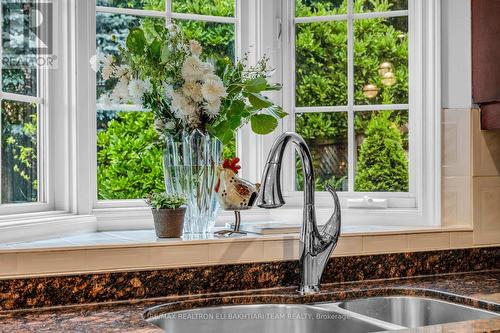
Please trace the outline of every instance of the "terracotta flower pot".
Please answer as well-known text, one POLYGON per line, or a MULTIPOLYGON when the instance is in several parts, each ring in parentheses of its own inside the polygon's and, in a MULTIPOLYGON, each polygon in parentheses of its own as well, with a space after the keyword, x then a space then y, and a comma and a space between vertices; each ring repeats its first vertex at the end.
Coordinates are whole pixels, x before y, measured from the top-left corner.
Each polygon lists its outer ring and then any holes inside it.
POLYGON ((186 210, 186 207, 181 207, 177 209, 152 209, 153 219, 154 219, 155 229, 157 237, 162 238, 178 238, 182 236, 184 224, 184 218, 186 210))

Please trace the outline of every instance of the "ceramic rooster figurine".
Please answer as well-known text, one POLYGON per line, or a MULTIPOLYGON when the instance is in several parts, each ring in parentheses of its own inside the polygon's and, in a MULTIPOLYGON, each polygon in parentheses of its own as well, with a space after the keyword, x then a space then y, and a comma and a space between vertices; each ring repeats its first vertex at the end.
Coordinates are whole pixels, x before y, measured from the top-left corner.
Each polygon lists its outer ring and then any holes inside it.
POLYGON ((215 188, 216 195, 219 203, 224 210, 230 210, 235 211, 235 216, 236 218, 234 230, 225 230, 217 234, 222 235, 227 235, 235 233, 242 233, 239 231, 240 219, 240 212, 238 211, 251 209, 257 198, 261 184, 254 184, 237 176, 238 173, 241 167, 238 164, 240 160, 238 157, 231 160, 224 160, 223 164, 218 167, 218 176, 215 188))

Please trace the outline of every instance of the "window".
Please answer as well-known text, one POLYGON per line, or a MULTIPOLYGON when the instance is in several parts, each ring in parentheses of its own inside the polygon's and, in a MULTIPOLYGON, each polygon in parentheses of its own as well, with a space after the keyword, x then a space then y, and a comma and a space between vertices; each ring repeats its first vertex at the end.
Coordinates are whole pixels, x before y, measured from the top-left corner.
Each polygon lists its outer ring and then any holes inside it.
MULTIPOLYGON (((432 18, 435 4, 425 1, 398 0, 384 1, 344 0, 333 1, 313 0, 297 0, 283 5, 284 32, 284 107, 292 112, 284 124, 284 129, 296 131, 304 137, 311 148, 316 176, 316 191, 323 191, 327 182, 338 191, 347 214, 365 216, 368 222, 373 212, 379 220, 384 213, 379 209, 368 212, 373 199, 379 201, 380 206, 395 211, 422 212, 423 207, 435 207, 423 198, 438 189, 435 185, 425 188, 422 184, 427 176, 434 182, 438 167, 425 164, 435 160, 432 151, 425 141, 425 135, 436 136, 439 104, 434 100, 436 94, 428 95, 422 85, 425 80, 434 80, 435 74, 427 72, 434 60, 425 54, 420 46, 431 42, 425 34, 435 28, 432 18), (424 12, 432 24, 425 25, 424 12)), ((301 165, 299 159, 290 157, 289 162, 297 167, 285 175, 290 201, 298 205, 302 184, 301 165)), ((328 206, 331 200, 328 194, 317 193, 318 204, 328 206)), ((399 223, 405 214, 400 214, 399 223)))
MULTIPOLYGON (((437 93, 427 94, 426 87, 435 87, 436 81, 431 69, 436 59, 436 54, 425 55, 422 46, 432 42, 426 34, 438 31, 434 21, 426 25, 425 12, 431 20, 437 16, 436 4, 428 1, 396 0, 387 1, 347 0, 283 0, 267 1, 248 10, 238 12, 239 1, 183 0, 162 1, 152 0, 135 1, 99 0, 97 4, 97 51, 115 53, 113 38, 123 41, 129 27, 158 20, 180 24, 188 38, 197 38, 213 53, 234 57, 239 49, 254 51, 256 58, 267 54, 276 68, 276 80, 283 83, 284 89, 279 97, 289 115, 283 122, 282 130, 295 130, 310 144, 315 167, 318 204, 328 206, 331 199, 322 192, 326 183, 333 185, 340 193, 343 207, 355 209, 353 202, 367 197, 378 200, 389 210, 404 210, 420 216, 437 202, 432 192, 437 188, 435 166, 437 160, 430 142, 440 135, 434 124, 438 107, 437 93), (419 74, 415 68, 427 68, 419 74), (246 26, 243 21, 253 22, 246 26)), ((116 110, 106 110, 97 105, 97 176, 99 207, 113 207, 108 199, 138 199, 152 189, 162 187, 161 153, 148 149, 147 142, 154 137, 152 117, 138 107, 128 105, 116 110), (151 130, 139 132, 134 126, 151 130), (123 142, 121 147, 116 140, 119 136, 123 142)), ((244 167, 257 180, 268 150, 272 139, 258 138, 255 145, 244 144, 251 138, 243 131, 241 142, 244 167)), ((283 179, 291 207, 300 205, 302 184, 300 161, 290 156, 288 162, 296 168, 287 168, 283 179)), ((98 82, 97 96, 108 89, 102 82, 98 82)), ((360 216, 367 215, 367 211, 357 209, 360 216)))
MULTIPOLYGON (((146 28, 155 21, 167 24, 174 23, 181 27, 186 38, 199 40, 203 44, 205 54, 209 56, 226 56, 234 59, 236 57, 238 28, 237 5, 235 0, 136 0, 132 1, 118 0, 98 0, 96 10, 96 34, 97 52, 118 56, 118 45, 123 44, 130 28, 141 25, 146 28)), ((161 150, 151 144, 157 137, 154 127, 152 114, 145 112, 138 106, 124 105, 111 110, 98 103, 97 112, 97 199, 105 200, 139 199, 154 190, 164 188, 161 150)), ((102 80, 97 80, 97 98, 110 92, 110 87, 102 80)), ((235 148, 234 145, 225 148, 225 155, 234 155, 235 148)))
POLYGON ((44 205, 47 201, 47 178, 45 173, 46 157, 44 153, 44 148, 47 143, 47 111, 44 102, 47 75, 45 70, 41 65, 43 50, 50 48, 40 39, 44 29, 41 25, 41 17, 43 9, 33 2, 2 1, 0 12, 2 20, 2 39, 0 47, 2 56, 0 94, 0 139, 1 143, 0 156, 0 212, 10 213, 31 211, 43 209, 44 205))
MULTIPOLYGON (((146 0, 138 1, 98 0, 96 8, 96 38, 98 51, 116 54, 115 41, 123 42, 129 27, 156 21, 180 24, 188 38, 200 39, 208 51, 232 57, 250 51, 250 59, 267 55, 276 69, 275 80, 283 83, 283 92, 273 97, 282 103, 289 116, 283 120, 281 130, 298 131, 308 142, 312 151, 317 181, 317 206, 331 207, 331 197, 323 191, 325 183, 331 183, 340 194, 342 204, 345 209, 344 221, 359 223, 432 224, 439 220, 439 158, 435 141, 439 136, 439 88, 437 35, 439 7, 435 1, 393 0, 389 1, 347 0, 278 0, 255 3, 225 0, 168 1, 146 0), (369 209, 372 199, 378 201, 384 209, 369 209)), ((103 108, 98 101, 96 118, 97 130, 96 210, 144 206, 140 200, 121 200, 140 198, 152 189, 162 187, 161 153, 147 144, 155 137, 152 117, 138 106, 127 105, 111 110, 103 108)), ((259 178, 271 143, 278 134, 255 138, 243 129, 239 136, 244 175, 255 181, 259 178)), ((300 163, 290 154, 288 162, 296 168, 286 168, 283 181, 289 208, 299 208, 302 200, 300 163)), ((97 97, 110 90, 103 82, 97 81, 97 97)))
MULTIPOLYGON (((130 27, 150 24, 154 21, 180 24, 188 38, 200 39, 206 52, 235 58, 248 53, 250 62, 266 55, 275 69, 274 80, 283 83, 283 91, 272 96, 290 114, 282 122, 280 130, 296 130, 308 140, 314 156, 318 181, 316 199, 319 217, 329 215, 331 197, 321 190, 326 182, 332 183, 340 193, 344 223, 434 225, 439 222, 440 136, 440 51, 440 1, 427 0, 120 0, 56 1, 61 9, 53 20, 59 46, 60 67, 51 69, 32 65, 16 66, 15 61, 40 56, 36 38, 44 35, 39 16, 33 14, 41 3, 25 0, 38 6, 21 6, 19 1, 1 1, 2 32, 0 77, 0 223, 21 220, 13 214, 47 211, 44 216, 57 212, 71 219, 77 214, 84 220, 79 227, 94 231, 96 217, 99 228, 142 228, 150 226, 151 220, 141 198, 145 193, 163 186, 161 153, 151 145, 155 135, 152 115, 136 105, 122 105, 110 110, 99 103, 100 96, 111 89, 90 69, 89 60, 96 52, 117 54, 116 44, 123 43, 130 27), (353 200, 363 200, 365 196, 384 201, 388 209, 360 209, 353 206, 353 200), (374 174, 388 173, 399 175, 380 181, 374 174), (385 163, 381 151, 390 156, 390 164, 379 164, 377 158, 385 163), (390 145, 381 145, 380 137, 390 138, 390 145)), ((252 180, 259 180, 271 144, 280 131, 265 137, 255 137, 244 127, 238 135, 238 150, 243 164, 242 175, 252 180)), ((292 153, 286 164, 297 168, 284 168, 283 178, 286 200, 292 211, 250 211, 254 220, 274 218, 290 220, 300 216, 296 211, 302 203, 300 167, 292 153)), ((233 154, 236 149, 233 145, 226 153, 233 154)))

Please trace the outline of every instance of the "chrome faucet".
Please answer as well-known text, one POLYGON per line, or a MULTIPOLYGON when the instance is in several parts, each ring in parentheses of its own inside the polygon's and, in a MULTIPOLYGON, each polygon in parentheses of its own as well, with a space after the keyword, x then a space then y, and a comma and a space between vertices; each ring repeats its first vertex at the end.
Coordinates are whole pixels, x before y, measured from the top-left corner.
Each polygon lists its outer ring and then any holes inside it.
POLYGON ((341 218, 340 202, 336 193, 330 185, 325 186, 327 190, 333 195, 335 210, 333 214, 322 229, 318 230, 316 219, 314 202, 315 180, 312 160, 310 150, 302 137, 294 132, 286 132, 277 139, 270 151, 264 171, 257 205, 262 208, 272 209, 282 207, 285 203, 281 189, 281 166, 285 150, 290 142, 294 144, 301 158, 304 177, 304 196, 303 219, 300 237, 300 255, 299 260, 301 279, 299 290, 300 294, 309 294, 319 292, 320 280, 331 253, 337 243, 340 234, 341 218))

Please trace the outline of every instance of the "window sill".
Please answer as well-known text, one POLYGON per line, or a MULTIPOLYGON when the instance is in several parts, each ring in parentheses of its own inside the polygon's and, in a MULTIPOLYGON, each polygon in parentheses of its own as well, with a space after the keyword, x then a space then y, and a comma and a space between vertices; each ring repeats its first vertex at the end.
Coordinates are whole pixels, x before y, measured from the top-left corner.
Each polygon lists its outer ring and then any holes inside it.
POLYGON ((61 211, 49 211, 45 212, 31 213, 0 217, 0 250, 5 243, 34 241, 42 239, 47 239, 49 236, 53 238, 65 236, 73 234, 77 234, 93 232, 97 231, 97 224, 95 216, 87 215, 76 215, 61 211))
MULTIPOLYGON (((298 234, 258 235, 249 235, 237 238, 173 239, 156 239, 153 230, 138 230, 134 231, 123 231, 92 233, 35 242, 0 245, 0 279, 28 276, 61 275, 84 273, 157 269, 177 267, 263 262, 298 259, 298 234)), ((378 230, 373 226, 347 228, 342 235, 332 256, 346 256, 370 254, 466 248, 474 246, 471 228, 435 228, 406 229, 378 230)))

